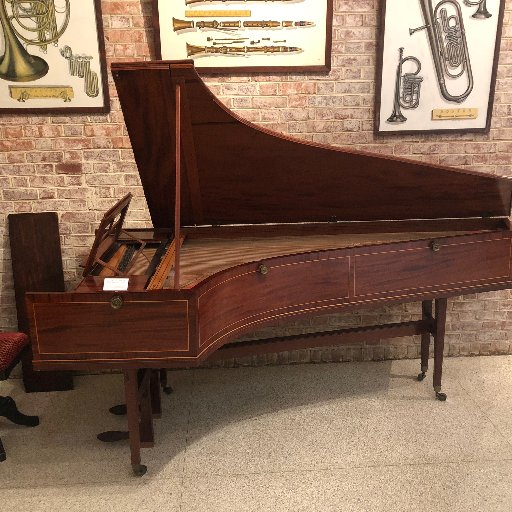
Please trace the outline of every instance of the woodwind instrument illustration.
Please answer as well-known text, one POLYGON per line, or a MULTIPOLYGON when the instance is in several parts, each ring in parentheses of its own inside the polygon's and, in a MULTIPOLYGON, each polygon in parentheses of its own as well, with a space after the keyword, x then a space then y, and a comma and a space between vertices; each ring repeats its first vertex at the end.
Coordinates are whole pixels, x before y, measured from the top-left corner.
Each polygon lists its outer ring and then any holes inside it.
POLYGON ((219 21, 215 20, 203 21, 181 20, 173 17, 172 22, 174 31, 177 32, 181 30, 191 29, 195 28, 200 29, 225 30, 225 31, 236 30, 243 28, 258 28, 262 29, 281 28, 304 27, 311 27, 315 25, 315 22, 303 21, 260 21, 256 20, 252 21, 243 21, 239 20, 227 21, 219 21))
POLYGON ((285 46, 281 45, 277 46, 203 46, 197 46, 187 43, 186 47, 187 51, 187 56, 198 56, 202 54, 221 55, 238 55, 254 53, 264 53, 268 54, 279 53, 290 53, 301 52, 302 48, 285 46))
POLYGON ((70 7, 69 0, 62 0, 61 4, 57 7, 54 0, 0 0, 0 21, 4 38, 4 54, 0 61, 0 78, 16 82, 25 82, 37 80, 47 74, 49 68, 48 64, 43 58, 30 54, 25 47, 31 45, 38 46, 45 53, 49 44, 57 45, 59 39, 67 28, 70 16, 70 7), (61 19, 57 22, 57 13, 61 19))
POLYGON ((429 43, 441 94, 446 100, 461 103, 469 96, 473 89, 473 77, 460 5, 454 0, 443 0, 432 10, 432 0, 419 0, 424 20, 426 25, 413 29, 409 29, 410 36, 420 30, 426 29, 429 43), (447 79, 453 84, 460 85, 459 81, 465 78, 467 85, 464 91, 459 93, 449 91, 447 79), (451 8, 451 13, 447 10, 451 8))
POLYGON ((99 81, 97 73, 91 69, 90 65, 91 65, 92 56, 73 54, 71 47, 67 45, 60 49, 60 52, 63 57, 68 60, 69 66, 69 72, 71 76, 77 76, 84 79, 84 90, 88 97, 96 97, 99 93, 99 81))
POLYGON ((402 113, 400 109, 414 109, 418 107, 420 100, 421 83, 424 79, 418 76, 421 70, 421 62, 416 57, 412 56, 403 57, 404 48, 402 46, 399 50, 399 59, 396 73, 394 97, 393 108, 393 112, 386 122, 393 123, 402 123, 408 120, 402 113), (416 71, 412 72, 402 73, 404 64, 410 61, 416 65, 416 71))
POLYGON ((492 16, 492 14, 487 10, 486 1, 487 0, 480 0, 476 1, 468 0, 464 0, 465 5, 470 6, 478 6, 477 10, 472 16, 473 18, 480 19, 486 19, 492 16))

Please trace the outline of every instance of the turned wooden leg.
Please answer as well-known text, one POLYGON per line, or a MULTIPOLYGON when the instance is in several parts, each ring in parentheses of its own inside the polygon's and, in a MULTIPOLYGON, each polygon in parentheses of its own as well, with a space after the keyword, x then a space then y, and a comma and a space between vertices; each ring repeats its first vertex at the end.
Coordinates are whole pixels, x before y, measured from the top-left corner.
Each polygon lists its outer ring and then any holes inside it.
POLYGON ((150 385, 151 401, 152 411, 154 417, 161 417, 161 391, 159 377, 159 370, 151 370, 150 385))
POLYGON ((445 298, 435 300, 435 313, 434 346, 434 367, 433 384, 437 399, 442 401, 446 400, 446 394, 441 392, 442 371, 443 361, 444 342, 446 323, 447 299, 445 298))
POLYGON ((147 472, 147 467, 141 464, 141 458, 140 451, 141 447, 140 430, 140 420, 138 384, 137 373, 136 369, 124 370, 125 397, 126 401, 129 435, 129 439, 131 455, 131 462, 133 471, 136 476, 142 476, 147 472))
MULTIPOLYGON (((431 332, 425 332, 421 334, 421 372, 418 376, 418 380, 421 381, 424 379, 428 370, 428 365, 430 344, 430 340, 431 332)), ((426 300, 422 302, 422 320, 429 322, 431 325, 433 322, 433 318, 432 313, 433 309, 432 300, 426 300)))
POLYGON ((152 406, 151 381, 151 370, 147 369, 142 371, 142 375, 139 379, 139 386, 138 393, 140 417, 140 424, 139 422, 141 447, 147 448, 155 446, 154 445, 153 415, 152 406))

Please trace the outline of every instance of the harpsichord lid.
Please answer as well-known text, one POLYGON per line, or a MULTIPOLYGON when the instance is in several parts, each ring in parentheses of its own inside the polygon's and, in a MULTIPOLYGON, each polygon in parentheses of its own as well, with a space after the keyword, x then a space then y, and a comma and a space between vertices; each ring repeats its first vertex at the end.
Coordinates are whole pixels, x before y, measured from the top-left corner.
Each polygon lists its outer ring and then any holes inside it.
POLYGON ((397 158, 330 147, 299 140, 258 127, 232 113, 212 93, 197 74, 191 61, 114 63, 112 70, 154 227, 172 227, 174 220, 175 198, 175 158, 176 120, 175 87, 180 83, 181 99, 181 224, 297 223, 302 222, 347 221, 487 217, 505 217, 510 215, 512 180, 470 171, 450 168, 397 158))

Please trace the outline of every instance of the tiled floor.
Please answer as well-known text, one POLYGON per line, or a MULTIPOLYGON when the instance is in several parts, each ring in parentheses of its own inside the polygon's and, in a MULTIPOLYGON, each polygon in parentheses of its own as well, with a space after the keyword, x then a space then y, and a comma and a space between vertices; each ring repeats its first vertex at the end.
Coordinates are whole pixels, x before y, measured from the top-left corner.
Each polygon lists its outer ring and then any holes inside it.
POLYGON ((417 383, 418 361, 331 364, 177 372, 168 373, 176 393, 163 397, 164 415, 156 423, 156 447, 141 452, 149 472, 142 478, 132 477, 127 444, 105 445, 95 439, 99 431, 124 428, 125 418, 110 415, 107 408, 122 401, 122 377, 116 374, 76 378, 76 389, 72 392, 24 395, 19 380, 10 380, 0 388, 0 394, 11 393, 24 413, 40 413, 41 425, 33 429, 14 426, 0 418, 0 434, 9 458, 0 465, 0 507, 2 511, 141 511, 190 512, 228 511, 238 512, 417 511, 510 512, 512 508, 512 356, 446 359, 443 387, 449 398, 446 402, 435 401, 430 378, 417 383))

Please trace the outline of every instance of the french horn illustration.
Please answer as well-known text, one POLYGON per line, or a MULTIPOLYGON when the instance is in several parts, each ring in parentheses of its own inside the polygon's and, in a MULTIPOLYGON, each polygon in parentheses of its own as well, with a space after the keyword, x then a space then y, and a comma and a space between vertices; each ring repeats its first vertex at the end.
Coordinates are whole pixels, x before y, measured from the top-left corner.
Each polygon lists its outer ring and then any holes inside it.
POLYGON ((69 0, 62 0, 62 6, 55 6, 55 0, 0 0, 0 20, 4 37, 4 54, 0 61, 0 78, 16 82, 26 82, 36 80, 47 74, 49 68, 47 63, 43 58, 29 53, 26 47, 31 45, 40 47, 45 53, 49 44, 56 44, 68 26, 70 15, 70 7, 69 0), (57 14, 61 20, 57 22, 57 14))

